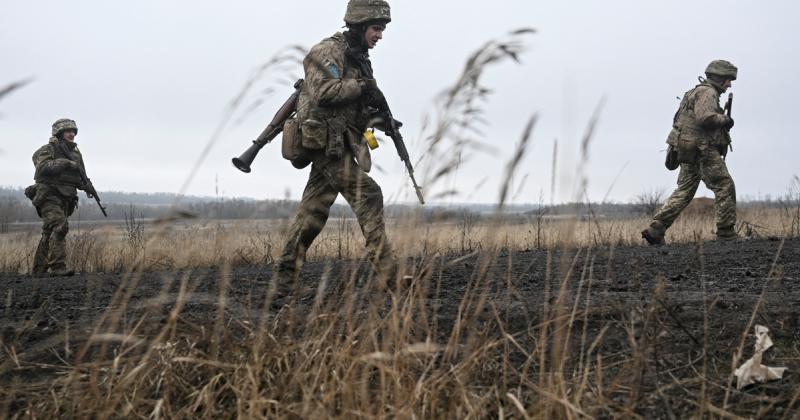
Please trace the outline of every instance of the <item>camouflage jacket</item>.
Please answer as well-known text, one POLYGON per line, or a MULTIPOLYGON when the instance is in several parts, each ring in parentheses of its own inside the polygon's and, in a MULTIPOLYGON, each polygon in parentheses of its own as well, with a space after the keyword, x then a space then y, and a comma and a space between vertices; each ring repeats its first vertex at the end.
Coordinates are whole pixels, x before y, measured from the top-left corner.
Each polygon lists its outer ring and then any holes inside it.
MULTIPOLYGON (((77 196, 77 189, 83 189, 83 183, 79 171, 70 165, 67 157, 60 149, 57 144, 58 140, 54 137, 51 137, 49 142, 40 148, 34 153, 32 158, 35 169, 35 173, 34 178, 37 184, 45 184, 54 187, 62 196, 77 196)), ((78 160, 78 164, 83 168, 83 161, 81 153, 77 146, 74 142, 66 142, 67 145, 78 160)))
POLYGON ((667 142, 674 146, 678 138, 693 140, 702 149, 708 146, 726 146, 729 141, 728 133, 723 127, 727 119, 719 103, 722 90, 707 81, 686 92, 673 119, 673 129, 667 142))
POLYGON ((371 164, 368 148, 363 138, 363 132, 367 129, 370 122, 370 110, 364 101, 361 88, 358 80, 365 77, 357 63, 347 56, 348 44, 343 33, 337 33, 331 37, 325 39, 313 47, 304 59, 305 83, 299 96, 297 117, 299 122, 303 145, 306 149, 324 151, 328 157, 340 157, 344 147, 349 149, 356 157, 363 170, 368 171, 371 164))

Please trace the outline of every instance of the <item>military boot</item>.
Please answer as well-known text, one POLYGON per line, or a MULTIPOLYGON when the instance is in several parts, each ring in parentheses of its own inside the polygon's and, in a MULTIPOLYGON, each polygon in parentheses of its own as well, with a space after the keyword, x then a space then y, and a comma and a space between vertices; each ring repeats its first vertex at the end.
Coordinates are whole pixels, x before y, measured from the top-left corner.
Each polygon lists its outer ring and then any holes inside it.
POLYGON ((49 275, 51 277, 69 277, 74 276, 75 272, 75 271, 70 269, 64 268, 60 268, 56 269, 51 269, 49 275))
POLYGON ((649 227, 641 232, 642 238, 646 240, 649 245, 653 245, 657 246, 665 244, 665 234, 666 230, 663 225, 657 221, 653 221, 649 227))
POLYGON ((273 308, 278 308, 290 302, 295 301, 304 302, 310 300, 314 295, 314 289, 311 285, 302 285, 302 279, 299 274, 299 268, 290 266, 295 262, 289 263, 280 263, 274 268, 273 275, 269 283, 271 298, 271 304, 273 308))
POLYGON ((733 227, 729 227, 727 228, 718 228, 716 235, 716 240, 721 242, 734 241, 741 239, 733 227))
POLYGON ((31 271, 31 276, 42 276, 47 274, 47 262, 49 250, 49 234, 43 236, 38 245, 33 259, 33 265, 31 271))

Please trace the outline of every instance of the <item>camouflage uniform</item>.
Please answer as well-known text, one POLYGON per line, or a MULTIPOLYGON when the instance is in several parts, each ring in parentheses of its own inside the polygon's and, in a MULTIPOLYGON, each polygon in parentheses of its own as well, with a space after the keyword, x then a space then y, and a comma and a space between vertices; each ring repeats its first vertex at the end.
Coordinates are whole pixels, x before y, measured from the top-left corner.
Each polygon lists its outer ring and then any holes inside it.
POLYGON ((52 136, 47 144, 38 149, 33 155, 32 159, 36 169, 34 178, 37 184, 28 188, 26 192, 43 221, 42 235, 33 260, 32 274, 41 275, 49 271, 53 274, 72 274, 66 267, 66 246, 65 239, 69 228, 67 219, 73 212, 78 202, 77 189, 83 187, 78 165, 83 165, 82 155, 74 142, 64 142, 77 159, 78 163, 70 161, 58 147, 58 135, 67 130, 78 130, 73 120, 61 119, 53 125, 52 136))
MULTIPOLYGON (((341 193, 354 211, 364 236, 369 260, 378 273, 385 276, 393 275, 396 265, 385 231, 382 190, 368 174, 371 168, 370 152, 363 137, 364 132, 371 124, 370 91, 368 84, 375 84, 362 70, 362 64, 370 65, 366 48, 354 46, 346 34, 337 33, 313 47, 304 60, 305 82, 298 100, 296 117, 299 123, 302 143, 312 163, 311 172, 296 215, 288 233, 288 238, 277 269, 283 283, 297 276, 304 261, 307 250, 323 228, 328 218, 330 208, 341 193), (356 60, 365 60, 359 64, 356 60)), ((388 4, 381 0, 350 0, 346 21, 349 26, 373 21, 389 22, 388 4)))
MULTIPOLYGON (((733 122, 723 111, 719 103, 720 96, 725 90, 720 83, 709 79, 704 81, 685 94, 675 117, 672 131, 668 140, 671 147, 678 148, 680 142, 692 145, 693 157, 687 162, 681 162, 678 180, 678 188, 674 191, 665 204, 654 216, 649 228, 642 232, 643 237, 652 244, 663 243, 666 231, 674 222, 683 210, 692 200, 701 181, 715 194, 715 201, 718 239, 736 239, 736 195, 734 182, 729 173, 724 160, 730 141, 728 130, 733 122)), ((707 75, 715 75, 732 80, 736 80, 737 70, 732 64, 719 60, 711 63, 706 71, 707 75)))

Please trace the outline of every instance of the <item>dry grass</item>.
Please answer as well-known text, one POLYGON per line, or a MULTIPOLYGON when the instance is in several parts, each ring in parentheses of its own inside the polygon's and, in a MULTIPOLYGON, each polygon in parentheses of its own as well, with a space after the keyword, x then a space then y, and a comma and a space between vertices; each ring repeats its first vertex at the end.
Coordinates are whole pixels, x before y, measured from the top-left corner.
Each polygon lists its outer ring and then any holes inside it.
MULTIPOLYGON (((69 236, 69 264, 81 273, 167 270, 235 265, 269 264, 277 260, 285 242, 286 222, 264 221, 187 222, 166 228, 160 226, 140 224, 132 229, 121 226, 74 228, 69 236)), ((416 219, 401 219, 388 221, 388 234, 400 256, 425 258, 466 253, 478 250, 497 248, 509 251, 636 245, 642 243, 639 232, 650 222, 646 218, 617 220, 604 218, 578 220, 574 217, 549 217, 536 215, 499 221, 495 219, 475 220, 474 215, 466 214, 458 221, 424 223, 416 219)), ((309 262, 330 259, 358 259, 364 254, 363 239, 355 219, 333 219, 308 251, 309 262)), ((740 212, 740 234, 751 237, 792 236, 792 213, 779 209, 751 209, 740 212)), ((39 235, 35 232, 0 234, 0 272, 28 273, 39 235)), ((715 224, 712 216, 681 217, 669 231, 667 239, 671 243, 685 243, 714 239, 715 224)))
MULTIPOLYGON (((4 340, 0 372, 50 371, 46 380, 29 382, 0 392, 0 413, 29 417, 134 418, 503 418, 570 419, 615 416, 635 418, 646 392, 638 387, 653 357, 655 331, 665 334, 662 278, 648 294, 628 302, 628 315, 609 324, 627 325, 629 348, 615 353, 601 352, 607 327, 589 332, 587 319, 603 312, 594 308, 593 245, 573 252, 586 253, 584 265, 568 252, 556 262, 548 252, 541 306, 528 308, 525 325, 509 324, 507 302, 519 294, 526 281, 507 272, 500 291, 487 286, 494 281, 504 248, 524 245, 510 225, 506 231, 480 232, 492 226, 477 224, 475 233, 480 249, 474 270, 462 280, 467 286, 455 313, 438 313, 430 298, 447 298, 436 262, 458 265, 460 258, 425 258, 409 269, 414 281, 405 289, 381 290, 382 280, 344 269, 335 280, 322 275, 316 298, 311 302, 292 301, 270 311, 271 289, 265 287, 266 305, 242 312, 229 310, 232 252, 225 252, 216 296, 208 296, 207 312, 185 311, 185 305, 202 303, 201 294, 193 294, 199 280, 191 272, 166 279, 161 294, 140 303, 128 299, 143 277, 140 271, 128 271, 106 313, 86 331, 66 331, 64 337, 47 345, 60 362, 43 364, 24 360, 31 349, 17 348, 12 340, 4 340), (337 297, 323 297, 329 282, 340 282, 337 297), (452 328, 441 325, 450 318, 452 328)), ((705 371, 705 351, 686 366, 704 371, 663 384, 660 389, 701 389, 688 400, 697 406, 692 415, 733 416, 734 408, 707 400, 705 386, 717 386, 705 371)), ((615 223, 567 220, 550 220, 547 237, 592 241, 595 226, 610 229, 615 223)), ((211 250, 215 239, 229 244, 232 235, 225 226, 208 227, 205 233, 195 226, 171 237, 181 241, 202 237, 211 250)), ((440 225, 425 241, 432 250, 435 236, 442 253, 459 226, 440 225)), ((687 240, 710 224, 675 226, 687 240)), ((405 253, 413 248, 413 234, 407 232, 399 238, 405 253)), ((748 340, 746 325, 733 365, 737 363, 748 340)), ((358 235, 331 232, 324 240, 358 235)), ((630 221, 627 228, 635 230, 645 221, 630 221)), ((331 252, 336 246, 324 241, 320 246, 331 252)), ((778 278, 774 263, 768 279, 778 278)), ((148 241, 151 247, 167 237, 148 241)), ((752 322, 764 297, 754 308, 752 322)))

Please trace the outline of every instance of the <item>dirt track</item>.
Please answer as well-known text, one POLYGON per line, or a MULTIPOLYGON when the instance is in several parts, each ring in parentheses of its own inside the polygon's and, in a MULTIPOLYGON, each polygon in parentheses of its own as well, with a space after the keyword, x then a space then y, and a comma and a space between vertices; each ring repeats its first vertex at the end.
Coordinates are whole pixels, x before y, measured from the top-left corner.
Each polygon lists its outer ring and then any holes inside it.
MULTIPOLYGON (((643 394, 636 411, 647 416, 665 418, 694 410, 697 388, 691 381, 672 386, 676 379, 696 378, 700 364, 690 362, 702 357, 704 339, 708 342, 709 356, 706 376, 713 385, 709 392, 712 402, 720 405, 730 373, 732 357, 763 291, 764 300, 754 322, 769 327, 775 346, 765 359, 768 365, 789 367, 788 376, 780 381, 732 392, 730 407, 738 414, 759 414, 779 418, 800 406, 795 400, 800 387, 800 239, 762 240, 729 244, 708 243, 648 248, 639 247, 572 251, 551 255, 552 271, 548 304, 553 306, 559 282, 569 270, 567 285, 574 295, 583 277, 582 294, 591 285, 587 331, 591 339, 607 326, 599 353, 623 358, 631 354, 632 341, 651 336, 646 365, 640 379, 643 394), (664 292, 656 302, 653 298, 659 279, 663 279, 664 292), (708 330, 704 326, 704 303, 708 308, 708 330), (648 307, 654 310, 653 322, 647 322, 648 307)), ((0 295, 3 299, 2 334, 4 349, 0 356, 0 386, 44 380, 52 371, 34 364, 59 364, 59 358, 68 359, 65 347, 78 348, 105 312, 121 284, 127 284, 128 276, 111 274, 83 275, 61 279, 35 278, 0 273, 0 295), (14 347, 21 365, 12 360, 7 349, 14 347)), ((445 258, 433 267, 427 305, 437 325, 437 333, 443 341, 453 327, 461 300, 468 288, 486 288, 490 303, 499 308, 509 333, 517 334, 522 345, 533 345, 534 338, 524 332, 542 316, 548 253, 533 251, 501 255, 492 263, 486 282, 471 282, 482 263, 477 256, 445 258)), ((144 274, 135 286, 122 290, 132 294, 123 312, 123 324, 131 325, 144 310, 159 305, 167 315, 176 298, 181 277, 190 279, 194 289, 181 315, 194 324, 212 326, 220 293, 222 269, 203 269, 190 272, 144 274), (172 298, 154 300, 165 287, 172 298)), ((269 267, 239 267, 232 269, 226 313, 233 319, 254 319, 265 313, 262 309, 270 271, 269 267)), ((310 263, 304 268, 300 307, 312 300, 321 276, 337 279, 337 272, 352 269, 356 262, 310 263)), ((335 304, 344 293, 340 284, 330 284, 324 292, 324 300, 335 304)), ((752 336, 746 337, 744 358, 752 356, 752 336)), ((272 304, 266 311, 273 313, 282 305, 272 304)), ((584 328, 579 319, 574 329, 577 333, 584 328)), ((585 306, 585 296, 581 296, 577 306, 585 306)))

